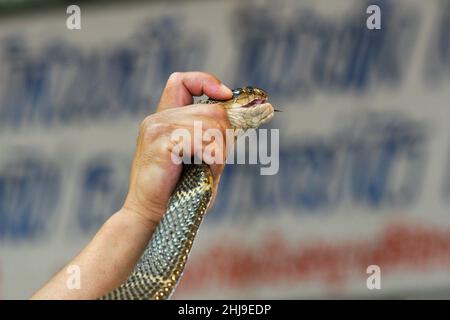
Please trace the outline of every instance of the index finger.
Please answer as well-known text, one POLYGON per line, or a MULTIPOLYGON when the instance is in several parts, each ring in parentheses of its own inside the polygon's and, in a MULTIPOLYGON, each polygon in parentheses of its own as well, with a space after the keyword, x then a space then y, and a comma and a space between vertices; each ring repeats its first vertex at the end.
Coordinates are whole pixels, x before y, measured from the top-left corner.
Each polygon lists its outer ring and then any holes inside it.
POLYGON ((161 111, 168 108, 179 107, 192 104, 193 102, 193 96, 200 96, 204 94, 213 99, 222 100, 230 99, 232 96, 232 91, 214 76, 208 73, 200 72, 174 72, 169 78, 164 89, 158 106, 157 111, 161 111))

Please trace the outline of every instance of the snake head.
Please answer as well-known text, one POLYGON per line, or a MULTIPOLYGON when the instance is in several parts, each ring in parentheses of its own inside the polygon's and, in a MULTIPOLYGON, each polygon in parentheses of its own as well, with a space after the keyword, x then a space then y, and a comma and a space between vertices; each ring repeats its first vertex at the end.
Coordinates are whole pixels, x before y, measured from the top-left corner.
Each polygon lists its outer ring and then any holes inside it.
POLYGON ((274 116, 274 107, 268 102, 269 96, 265 91, 259 88, 247 86, 249 87, 240 88, 233 90, 233 95, 232 99, 221 102, 227 111, 230 122, 234 129, 241 129, 244 131, 251 128, 256 128, 268 121, 274 116))
POLYGON ((232 92, 233 92, 233 98, 234 102, 242 102, 240 103, 245 104, 251 101, 257 99, 264 100, 264 101, 268 100, 268 94, 263 90, 259 88, 255 87, 247 86, 248 87, 234 89, 232 92))

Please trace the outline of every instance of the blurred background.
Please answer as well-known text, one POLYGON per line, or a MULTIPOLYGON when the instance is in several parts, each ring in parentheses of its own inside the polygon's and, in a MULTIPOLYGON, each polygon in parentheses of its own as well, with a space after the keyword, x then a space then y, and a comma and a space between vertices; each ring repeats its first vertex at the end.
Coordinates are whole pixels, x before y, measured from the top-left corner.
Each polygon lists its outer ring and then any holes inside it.
POLYGON ((265 1, 220 0, 162 1, 80 1, 0 0, 0 299, 26 299, 85 246, 105 220, 120 207, 125 196, 138 126, 144 116, 154 111, 165 81, 173 71, 201 70, 213 73, 231 87, 256 85, 270 92, 272 104, 282 110, 266 128, 280 129, 280 163, 277 175, 261 177, 258 165, 228 165, 216 203, 201 228, 183 279, 173 298, 450 298, 450 29, 450 1, 366 1, 355 0, 265 1), (374 3, 381 8, 381 30, 367 30, 367 6, 374 3), (67 8, 72 3, 81 7, 81 30, 67 30, 67 8), (381 290, 369 290, 366 285, 369 265, 379 265, 381 272, 381 290))

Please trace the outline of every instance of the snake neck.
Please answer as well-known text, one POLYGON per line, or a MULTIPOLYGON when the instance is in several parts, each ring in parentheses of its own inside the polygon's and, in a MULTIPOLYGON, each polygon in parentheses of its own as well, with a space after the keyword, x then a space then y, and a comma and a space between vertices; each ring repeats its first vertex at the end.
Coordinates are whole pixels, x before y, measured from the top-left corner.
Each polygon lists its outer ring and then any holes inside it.
POLYGON ((106 295, 101 299, 166 299, 170 297, 176 287, 178 282, 181 277, 196 235, 212 198, 212 175, 209 167, 205 164, 183 165, 183 171, 179 181, 169 201, 167 210, 157 227, 149 243, 134 270, 126 282, 116 289, 106 295))

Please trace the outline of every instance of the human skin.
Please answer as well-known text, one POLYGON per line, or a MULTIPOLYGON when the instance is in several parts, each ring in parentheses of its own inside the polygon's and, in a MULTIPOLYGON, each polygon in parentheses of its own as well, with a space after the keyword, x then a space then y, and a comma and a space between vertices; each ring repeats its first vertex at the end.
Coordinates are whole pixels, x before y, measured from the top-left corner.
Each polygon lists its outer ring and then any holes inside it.
MULTIPOLYGON (((214 129, 220 130, 223 137, 230 124, 225 111, 218 104, 193 104, 193 96, 200 96, 204 94, 214 99, 223 100, 232 98, 232 92, 211 74, 200 72, 173 73, 169 78, 164 89, 156 112, 146 117, 140 124, 135 153, 131 168, 127 197, 121 209, 110 217, 99 230, 91 241, 78 255, 32 296, 32 299, 96 299, 111 291, 126 281, 151 238, 157 225, 165 213, 169 199, 181 174, 182 165, 174 163, 170 157, 175 144, 171 139, 171 133, 176 129, 186 129, 193 134, 194 121, 201 121, 203 130, 214 129), (67 284, 70 274, 68 270, 69 266, 79 266, 81 280, 79 289, 71 289, 67 284)), ((209 163, 205 158, 204 161, 210 165, 214 180, 213 193, 215 195, 224 164, 209 163)), ((199 154, 201 146, 195 145, 192 138, 190 147, 192 154, 199 154)), ((222 154, 226 155, 226 143, 217 143, 216 148, 222 148, 222 154)))

